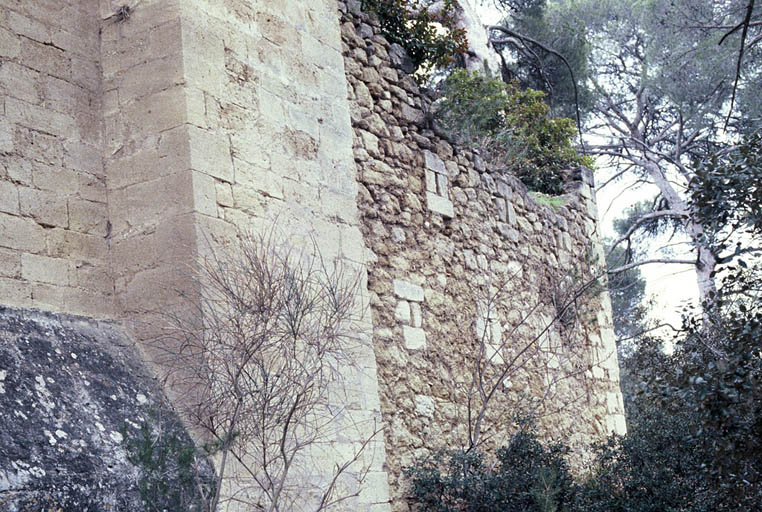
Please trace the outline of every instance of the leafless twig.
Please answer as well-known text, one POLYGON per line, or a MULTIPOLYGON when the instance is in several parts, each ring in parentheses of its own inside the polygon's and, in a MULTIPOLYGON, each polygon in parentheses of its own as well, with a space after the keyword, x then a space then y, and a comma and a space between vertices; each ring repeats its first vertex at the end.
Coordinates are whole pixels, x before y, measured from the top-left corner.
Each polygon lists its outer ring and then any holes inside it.
MULTIPOLYGON (((358 468, 359 458, 378 430, 368 436, 358 433, 359 450, 349 460, 336 462, 326 488, 316 488, 308 481, 309 452, 319 443, 327 442, 329 431, 349 426, 342 424, 350 414, 336 403, 347 372, 356 367, 350 354, 360 343, 355 336, 360 309, 358 291, 359 275, 336 262, 325 262, 314 246, 315 257, 279 242, 273 232, 258 236, 241 233, 231 246, 219 251, 211 250, 191 276, 196 288, 183 294, 180 309, 162 312, 169 325, 164 335, 156 343, 162 354, 159 361, 180 397, 180 409, 217 458, 217 484, 215 494, 207 497, 208 510, 213 511, 224 501, 237 502, 269 512, 299 510, 320 511, 345 498, 337 494, 337 479, 353 468, 358 490, 368 469, 358 468)), ((368 425, 354 425, 359 432, 373 428, 368 425)))

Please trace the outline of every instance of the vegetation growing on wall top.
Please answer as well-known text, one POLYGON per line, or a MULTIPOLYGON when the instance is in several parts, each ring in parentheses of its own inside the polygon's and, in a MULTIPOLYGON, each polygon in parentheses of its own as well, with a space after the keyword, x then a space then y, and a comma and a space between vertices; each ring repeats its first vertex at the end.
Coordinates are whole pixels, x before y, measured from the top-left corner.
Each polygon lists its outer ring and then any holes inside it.
POLYGON ((561 194, 563 185, 563 171, 571 167, 593 164, 589 159, 579 154, 571 144, 576 131, 573 121, 566 118, 550 118, 548 105, 544 101, 545 93, 529 89, 521 90, 516 83, 506 84, 499 79, 483 74, 457 70, 444 80, 440 87, 442 98, 437 104, 436 119, 450 136, 458 142, 479 150, 494 168, 516 175, 532 190, 553 195, 561 194))

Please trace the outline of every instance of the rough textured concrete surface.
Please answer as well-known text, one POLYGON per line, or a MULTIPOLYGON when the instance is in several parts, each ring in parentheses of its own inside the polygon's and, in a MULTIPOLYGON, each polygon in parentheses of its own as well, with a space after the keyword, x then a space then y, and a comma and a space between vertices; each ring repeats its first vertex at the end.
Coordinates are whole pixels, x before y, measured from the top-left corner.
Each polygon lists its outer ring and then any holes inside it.
MULTIPOLYGON (((173 437, 188 445, 190 439, 169 409, 161 389, 150 376, 127 339, 113 324, 95 323, 79 317, 28 310, 0 307, 0 409, 3 417, 0 432, 0 511, 86 511, 90 512, 155 510, 144 503, 139 486, 147 481, 146 467, 136 462, 135 443, 143 439, 142 426, 150 421, 165 440, 173 437), (157 411, 162 411, 161 420, 156 418, 157 411)), ((157 437, 151 440, 161 446, 162 440, 157 437)), ((181 483, 169 481, 180 489, 181 483)))

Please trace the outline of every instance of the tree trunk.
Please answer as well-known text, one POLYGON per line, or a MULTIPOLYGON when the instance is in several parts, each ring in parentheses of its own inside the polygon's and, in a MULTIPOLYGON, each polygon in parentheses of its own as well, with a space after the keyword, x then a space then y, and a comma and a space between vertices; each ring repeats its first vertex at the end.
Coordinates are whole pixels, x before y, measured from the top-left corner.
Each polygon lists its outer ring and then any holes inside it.
MULTIPOLYGON (((713 253, 707 245, 694 237, 693 240, 693 245, 697 252, 696 274, 700 300, 702 308, 707 311, 711 308, 716 298, 717 290, 714 276, 713 274, 718 263, 717 257, 713 253)), ((699 236, 703 233, 703 227, 697 225, 691 220, 691 228, 695 228, 699 236)))
POLYGON ((712 252, 711 248, 705 241, 703 226, 696 222, 695 217, 690 207, 686 202, 677 192, 673 186, 668 180, 659 166, 653 162, 647 169, 654 183, 659 189, 662 195, 669 205, 669 209, 686 213, 685 228, 691 239, 691 244, 697 254, 695 267, 700 304, 705 313, 710 308, 716 297, 717 288, 713 274, 718 263, 716 255, 712 252))

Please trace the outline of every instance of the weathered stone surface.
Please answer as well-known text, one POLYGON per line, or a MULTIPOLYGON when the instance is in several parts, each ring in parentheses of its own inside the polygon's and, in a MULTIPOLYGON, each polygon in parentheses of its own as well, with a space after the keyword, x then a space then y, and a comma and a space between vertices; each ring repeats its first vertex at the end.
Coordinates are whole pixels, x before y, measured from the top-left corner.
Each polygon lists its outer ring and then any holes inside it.
MULTIPOLYGON (((231 237, 236 228, 262 230, 262 226, 278 218, 279 233, 301 245, 313 238, 328 262, 336 257, 361 266, 370 252, 365 249, 354 198, 357 194, 347 83, 342 66, 340 31, 335 2, 260 2, 255 10, 247 0, 228 0, 223 4, 173 1, 137 3, 128 18, 115 22, 116 3, 98 2, 62 8, 54 2, 43 2, 27 17, 27 3, 4 4, 0 14, 0 107, 6 114, 0 121, 0 169, 9 169, 0 175, 0 288, 3 304, 30 305, 103 317, 139 317, 143 308, 160 307, 188 283, 176 270, 193 264, 198 255, 231 237)), ((358 75, 377 79, 375 84, 356 83, 351 92, 363 106, 351 114, 369 122, 362 144, 369 158, 379 158, 387 148, 379 145, 378 137, 404 138, 398 127, 390 132, 381 115, 372 111, 380 100, 391 111, 393 98, 380 84, 400 77, 379 59, 389 55, 376 40, 371 21, 361 29, 374 50, 354 34, 358 75)), ((374 354, 369 344, 358 357, 371 377, 362 387, 362 414, 378 415, 374 354)), ((374 484, 374 501, 365 508, 388 502, 388 487, 374 484)), ((422 115, 411 107, 411 123, 422 115)), ((345 12, 360 12, 356 1, 345 12)), ((379 466, 374 481, 386 478, 379 466)), ((373 421, 363 423, 370 436, 373 421)), ((362 280, 361 295, 368 295, 362 280)), ((391 172, 388 166, 375 172, 391 172)))
POLYGON ((407 324, 411 322, 411 312, 410 303, 404 300, 398 302, 395 311, 395 319, 403 323, 407 324))
POLYGON ((428 169, 437 173, 443 174, 447 172, 443 161, 437 154, 432 152, 433 151, 425 150, 423 152, 425 165, 428 169))
POLYGON ((434 413, 436 408, 434 399, 432 397, 423 395, 416 395, 415 398, 415 410, 418 415, 430 418, 434 416, 434 413))
POLYGON ((415 69, 413 62, 403 47, 396 43, 393 43, 389 49, 389 56, 392 64, 398 67, 406 73, 412 73, 415 69))
POLYGON ((421 124, 424 120, 424 116, 423 112, 419 109, 410 106, 406 104, 401 104, 400 109, 401 119, 413 124, 417 125, 421 124))
MULTIPOLYGON (((10 308, 0 306, 0 407, 3 411, 3 427, 0 433, 0 504, 4 510, 68 510, 89 511, 148 510, 157 505, 144 503, 138 485, 150 477, 150 469, 135 462, 135 442, 158 442, 156 449, 163 444, 161 439, 146 441, 140 428, 151 423, 154 433, 161 432, 164 440, 176 439, 190 447, 192 443, 155 382, 149 375, 127 339, 111 324, 93 323, 77 317, 10 308)), ((170 484, 182 489, 174 473, 168 475, 170 484)), ((194 506, 188 501, 186 510, 194 510, 194 506)))
MULTIPOLYGON (((378 155, 370 155, 365 146, 375 147, 376 141, 354 148, 363 193, 358 199, 366 243, 377 257, 368 267, 382 408, 385 421, 392 510, 406 511, 402 467, 415 457, 441 447, 463 443, 466 396, 461 392, 471 377, 480 339, 490 365, 521 364, 512 358, 550 324, 550 329, 541 338, 543 351, 517 371, 484 420, 495 437, 505 439, 512 431, 501 413, 515 406, 521 395, 542 398, 555 377, 580 367, 592 368, 586 377, 577 373, 563 377, 564 384, 551 391, 554 412, 541 420, 540 429, 551 437, 571 438, 577 465, 584 459, 591 441, 602 439, 610 429, 623 428, 618 409, 607 406, 607 395, 619 396, 614 360, 588 349, 601 341, 610 324, 609 316, 596 314, 608 307, 605 300, 592 297, 579 305, 585 328, 568 330, 550 321, 558 311, 548 290, 557 289, 565 276, 591 271, 583 259, 589 244, 589 226, 596 221, 591 201, 573 204, 580 191, 571 192, 572 202, 556 210, 538 205, 517 178, 491 170, 481 157, 410 124, 412 104, 427 112, 431 99, 419 91, 400 71, 400 88, 379 85, 386 72, 369 73, 364 67, 384 65, 371 57, 366 64, 351 49, 358 44, 351 29, 344 33, 346 75, 356 91, 363 82, 377 102, 374 114, 352 118, 356 140, 362 141, 367 130, 377 137, 378 155), (502 291, 482 325, 482 337, 475 334, 474 325, 480 322, 476 310, 487 289, 502 291), (400 284, 411 271, 423 279, 415 294, 402 292, 400 284), (417 435, 425 421, 425 438, 417 435), (390 92, 394 102, 384 103, 390 92)), ((366 108, 350 97, 351 112, 366 108)))
POLYGON ((26 3, 4 5, 0 17, 0 53, 3 59, 0 69, 0 103, 4 104, 5 115, 0 122, 0 167, 8 170, 0 173, 0 246, 13 250, 13 260, 24 261, 23 271, 12 277, 20 280, 17 286, 10 287, 1 302, 8 305, 29 305, 31 294, 11 292, 37 289, 36 297, 46 297, 46 307, 106 317, 112 310, 112 289, 100 288, 100 300, 91 301, 92 310, 74 310, 85 303, 71 296, 85 290, 76 285, 65 293, 45 293, 57 284, 59 291, 69 286, 68 260, 78 257, 82 265, 104 268, 108 257, 107 244, 88 254, 60 254, 48 269, 36 264, 55 245, 64 230, 72 239, 76 233, 97 233, 103 238, 107 222, 105 207, 106 191, 102 181, 103 171, 101 148, 103 142, 100 106, 100 44, 98 38, 83 35, 98 32, 98 9, 63 8, 54 2, 35 5, 31 15, 26 3), (64 32, 75 26, 81 28, 82 36, 64 37, 64 32))
POLYGON ((414 327, 422 327, 422 311, 420 303, 410 303, 411 313, 411 325, 414 327))
POLYGON ((453 204, 450 200, 437 194, 427 192, 426 199, 429 210, 442 215, 448 218, 451 218, 455 216, 453 204))
POLYGON ((402 299, 415 302, 420 302, 424 300, 424 293, 422 287, 406 281, 395 279, 393 283, 395 295, 402 299))
MULTIPOLYGON (((0 124, 0 302, 109 317, 138 314, 149 302, 158 306, 184 283, 167 279, 174 267, 193 263, 206 243, 216 246, 234 235, 235 225, 262 231, 277 217, 282 233, 303 245, 314 238, 327 259, 340 258, 362 269, 361 291, 371 305, 360 337, 374 339, 357 358, 369 371, 350 403, 366 417, 378 418, 379 396, 385 424, 391 488, 380 465, 374 466, 369 484, 348 507, 366 512, 388 510, 391 492, 394 510, 405 510, 400 476, 403 463, 442 442, 451 443, 463 428, 459 381, 466 378, 473 358, 476 295, 500 283, 512 296, 499 304, 490 331, 517 329, 506 347, 489 346, 505 356, 536 333, 536 325, 520 325, 522 305, 538 304, 543 316, 553 315, 553 306, 539 290, 552 289, 561 276, 580 270, 596 221, 591 176, 576 171, 581 181, 568 188, 571 202, 555 211, 537 205, 516 178, 491 171, 480 156, 440 138, 422 123, 432 99, 408 74, 413 64, 403 50, 378 34, 379 19, 361 10, 358 0, 338 1, 341 25, 333 2, 229 0, 138 2, 130 18, 117 23, 110 20, 119 5, 112 2, 64 6, 54 2, 5 2, 0 10, 0 103, 5 113, 0 124), (436 400, 423 436, 414 396, 436 400), (416 283, 403 298, 395 292, 394 280, 414 279, 416 283)), ((540 397, 545 381, 536 376, 576 365, 590 368, 585 379, 573 377, 555 397, 572 402, 574 389, 593 395, 592 406, 576 405, 540 425, 549 436, 588 440, 624 426, 619 406, 608 408, 607 393, 618 394, 618 367, 611 355, 610 316, 604 299, 587 304, 589 340, 559 330, 547 337, 553 347, 588 343, 602 349, 572 362, 572 353, 553 353, 513 379, 512 390, 540 397)), ((511 428, 496 414, 486 420, 500 440, 511 428)), ((508 407, 515 395, 505 394, 498 408, 508 407)), ((350 441, 338 440, 337 451, 350 450, 350 441)), ((574 448, 584 454, 581 440, 574 448)))
POLYGON ((403 326, 403 336, 405 347, 409 350, 418 350, 426 347, 426 335, 424 330, 422 329, 409 326, 403 326))

